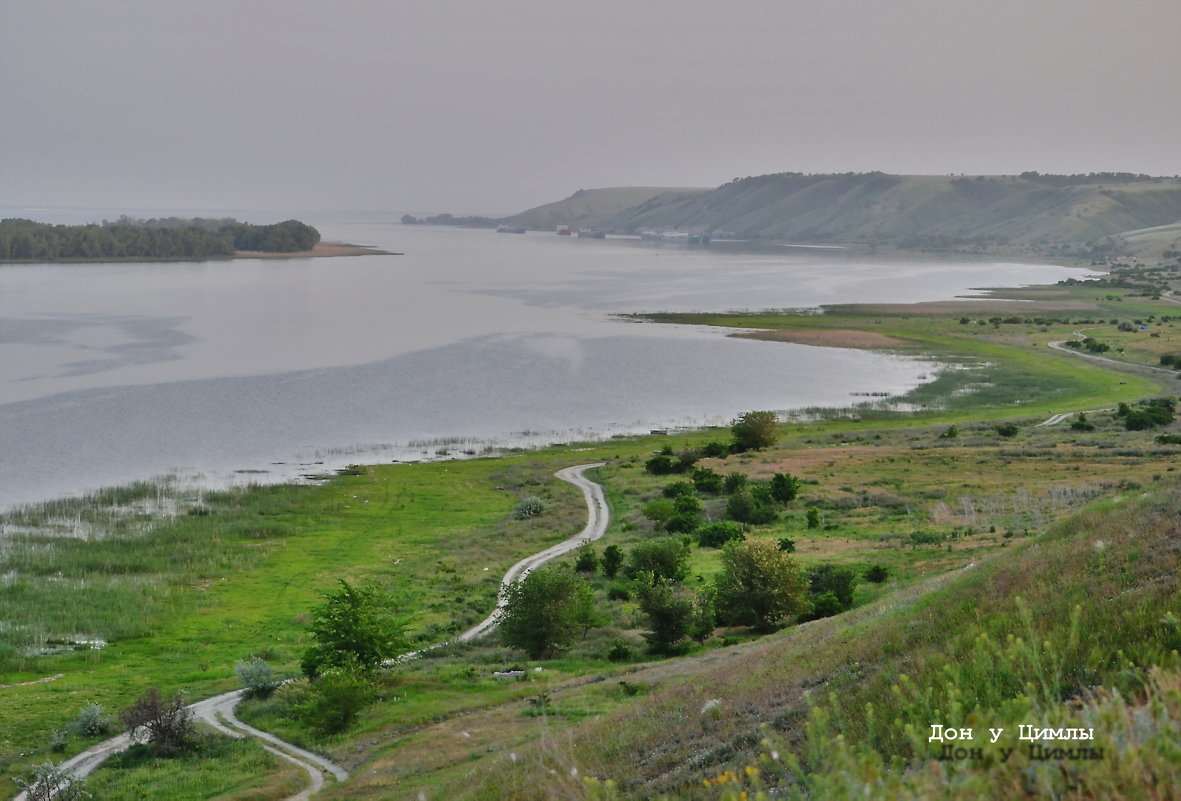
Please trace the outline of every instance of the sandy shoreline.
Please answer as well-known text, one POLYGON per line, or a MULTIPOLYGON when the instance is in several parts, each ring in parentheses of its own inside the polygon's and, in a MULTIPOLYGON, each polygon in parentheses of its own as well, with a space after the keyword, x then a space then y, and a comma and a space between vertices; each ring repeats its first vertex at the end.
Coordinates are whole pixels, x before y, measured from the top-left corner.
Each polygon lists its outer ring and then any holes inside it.
POLYGON ((311 250, 287 253, 283 253, 259 251, 236 251, 233 258, 264 259, 282 259, 374 255, 401 255, 369 246, 363 246, 340 242, 319 242, 311 250))

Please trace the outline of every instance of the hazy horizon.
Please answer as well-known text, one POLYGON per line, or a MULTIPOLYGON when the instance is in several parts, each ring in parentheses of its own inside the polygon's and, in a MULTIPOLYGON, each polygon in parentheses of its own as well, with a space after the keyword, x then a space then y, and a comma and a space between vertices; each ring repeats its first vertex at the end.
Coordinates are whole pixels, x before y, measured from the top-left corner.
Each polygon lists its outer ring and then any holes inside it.
POLYGON ((1003 0, 948 3, 928 0, 740 0, 723 6, 691 0, 605 1, 589 6, 518 0, 478 5, 454 0, 350 0, 333 4, 288 0, 159 3, 148 0, 6 2, 0 21, 0 206, 19 208, 175 209, 509 214, 566 197, 580 188, 623 186, 717 186, 737 177, 787 171, 994 174, 1118 172, 1181 175, 1181 106, 1173 102, 1181 69, 1181 4, 1168 0, 1003 0))

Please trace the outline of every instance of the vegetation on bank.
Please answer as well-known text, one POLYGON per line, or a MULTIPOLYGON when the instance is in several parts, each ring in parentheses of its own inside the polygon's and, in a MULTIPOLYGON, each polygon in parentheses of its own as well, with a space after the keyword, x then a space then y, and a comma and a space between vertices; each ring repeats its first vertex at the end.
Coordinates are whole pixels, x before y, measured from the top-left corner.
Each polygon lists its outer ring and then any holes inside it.
MULTIPOLYGON (((1062 287, 1069 299, 1092 309, 1003 315, 840 308, 822 316, 759 316, 758 326, 783 332, 857 329, 887 333, 920 352, 939 347, 963 366, 907 414, 875 403, 785 424, 758 413, 743 415, 729 432, 708 431, 569 445, 473 461, 357 468, 322 484, 195 493, 151 483, 5 514, 0 601, 20 624, 0 627, 0 774, 28 776, 34 765, 63 759, 105 735, 79 724, 84 709, 124 710, 151 688, 201 697, 252 682, 260 688, 239 712, 253 724, 363 770, 324 797, 359 799, 399 795, 455 798, 737 797, 741 792, 855 797, 867 780, 881 796, 1065 792, 1064 780, 1103 798, 1111 786, 1133 796, 1142 775, 1177 784, 1166 735, 1175 730, 1178 663, 1175 533, 1181 429, 1162 414, 1181 384, 1159 355, 1180 352, 1174 303, 1106 288, 1062 287), (552 568, 575 601, 560 648, 540 649, 494 638, 437 648, 387 670, 373 668, 389 652, 339 635, 339 621, 362 620, 412 647, 439 642, 482 618, 493 607, 498 579, 513 562, 581 529, 586 505, 577 490, 551 477, 557 468, 593 460, 613 513, 608 535, 552 568), (1004 762, 988 743, 982 757, 940 760, 942 744, 924 741, 934 724, 984 729, 1094 727, 1102 759, 1033 758, 1024 750, 1004 762), (1123 367, 1045 347, 1086 328, 1123 367), (749 597, 752 573, 775 578, 784 606, 736 610, 733 599, 749 597), (1135 411, 1152 418, 1143 430, 1126 424, 1135 411), (1133 713, 1146 724, 1131 732, 1123 721, 1133 713), (378 597, 384 620, 368 614, 378 597)), ((281 794, 293 779, 290 770, 249 747, 213 743, 170 760, 137 752, 96 774, 89 787, 126 780, 103 797, 203 797, 180 777, 221 765, 217 793, 281 794)), ((710 320, 747 328, 754 320, 729 316, 710 320)))
POLYGON ((136 220, 124 217, 118 221, 84 225, 54 225, 19 219, 0 220, 0 261, 101 261, 124 260, 187 260, 231 257, 238 251, 256 251, 290 253, 309 250, 321 239, 316 229, 294 219, 270 225, 256 225, 229 219, 183 219, 179 218, 136 220))

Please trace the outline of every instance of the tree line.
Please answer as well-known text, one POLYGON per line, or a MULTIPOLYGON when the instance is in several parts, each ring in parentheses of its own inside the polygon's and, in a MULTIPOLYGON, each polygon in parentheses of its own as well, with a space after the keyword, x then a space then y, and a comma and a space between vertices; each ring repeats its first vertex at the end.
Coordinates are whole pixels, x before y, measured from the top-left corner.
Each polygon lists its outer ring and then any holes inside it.
POLYGON ((119 221, 80 225, 54 225, 22 219, 6 219, 0 222, 0 261, 126 260, 131 259, 164 260, 184 260, 228 257, 241 250, 289 253, 310 250, 321 238, 316 229, 296 220, 290 220, 270 225, 257 225, 230 220, 174 219, 137 221, 123 216, 119 221))

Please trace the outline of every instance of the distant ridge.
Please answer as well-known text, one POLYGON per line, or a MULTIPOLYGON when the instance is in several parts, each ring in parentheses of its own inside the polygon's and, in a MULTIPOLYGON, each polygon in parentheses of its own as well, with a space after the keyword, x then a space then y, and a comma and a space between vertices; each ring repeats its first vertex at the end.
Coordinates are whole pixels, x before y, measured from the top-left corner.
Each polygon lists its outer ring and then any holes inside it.
POLYGON ((637 234, 644 230, 675 230, 744 239, 881 244, 907 248, 981 246, 1093 246, 1160 251, 1177 246, 1181 219, 1181 178, 1112 173, 1063 176, 1029 172, 1014 176, 902 176, 877 172, 815 175, 784 173, 737 179, 716 189, 624 188, 581 190, 568 198, 506 218, 505 222, 543 230, 559 224, 600 228, 612 233, 637 234), (1126 241, 1117 237, 1135 231, 1126 241))
POLYGON ((653 203, 661 205, 683 201, 713 191, 707 188, 620 187, 580 190, 562 200, 542 205, 501 220, 506 225, 520 226, 536 230, 552 229, 559 225, 566 225, 575 228, 594 228, 616 227, 610 222, 625 215, 629 212, 644 208, 653 203))

